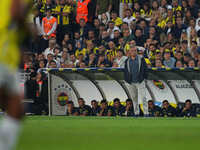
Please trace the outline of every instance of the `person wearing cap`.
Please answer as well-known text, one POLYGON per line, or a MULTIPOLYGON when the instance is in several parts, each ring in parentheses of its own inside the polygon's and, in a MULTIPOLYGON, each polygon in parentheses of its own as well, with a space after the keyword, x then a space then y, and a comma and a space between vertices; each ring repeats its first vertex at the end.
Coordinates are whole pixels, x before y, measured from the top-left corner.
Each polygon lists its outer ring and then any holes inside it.
POLYGON ((165 66, 166 67, 172 68, 175 67, 175 62, 176 62, 175 58, 171 57, 171 53, 169 49, 166 49, 164 53, 164 59, 163 63, 165 66))
POLYGON ((125 81, 130 84, 131 96, 132 100, 135 101, 134 109, 135 111, 135 115, 139 115, 140 114, 139 109, 139 105, 142 104, 143 104, 144 116, 148 115, 148 108, 146 99, 145 86, 145 79, 147 79, 147 65, 145 61, 144 57, 141 56, 137 54, 137 47, 135 46, 131 46, 129 52, 129 58, 125 61, 124 76, 125 81))

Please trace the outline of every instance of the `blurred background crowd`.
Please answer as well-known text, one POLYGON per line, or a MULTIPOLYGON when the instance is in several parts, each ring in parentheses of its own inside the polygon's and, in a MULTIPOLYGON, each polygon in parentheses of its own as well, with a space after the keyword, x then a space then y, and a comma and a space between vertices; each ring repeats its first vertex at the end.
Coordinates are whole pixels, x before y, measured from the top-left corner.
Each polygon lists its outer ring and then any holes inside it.
POLYGON ((48 101, 48 93, 47 78, 44 72, 37 71, 41 68, 77 68, 98 67, 102 68, 107 67, 118 67, 123 68, 125 61, 129 55, 129 49, 133 47, 137 50, 138 54, 144 56, 146 62, 148 67, 165 68, 173 68, 200 67, 200 0, 33 0, 34 4, 26 23, 32 28, 36 38, 27 38, 27 50, 23 55, 21 66, 21 70, 30 75, 30 80, 26 81, 25 86, 27 92, 25 97, 34 99, 36 104, 41 106, 40 110, 45 109, 48 101))
POLYGON ((31 13, 27 21, 31 26, 35 26, 38 30, 37 34, 37 38, 29 39, 28 50, 24 55, 21 67, 24 71, 29 72, 37 71, 38 68, 44 68, 48 67, 53 68, 67 68, 104 67, 124 67, 124 62, 129 55, 129 51, 130 47, 134 47, 138 50, 138 54, 144 56, 148 67, 156 67, 160 68, 169 67, 200 67, 200 8, 199 1, 195 0, 76 0, 35 0, 31 13))

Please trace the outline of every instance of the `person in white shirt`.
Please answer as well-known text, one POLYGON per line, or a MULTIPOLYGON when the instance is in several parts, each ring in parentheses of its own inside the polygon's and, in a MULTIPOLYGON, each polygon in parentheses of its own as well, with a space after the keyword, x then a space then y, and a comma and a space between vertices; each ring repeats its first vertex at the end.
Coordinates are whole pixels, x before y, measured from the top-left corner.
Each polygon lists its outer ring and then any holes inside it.
POLYGON ((53 39, 49 40, 49 47, 45 49, 44 53, 43 53, 45 57, 46 60, 47 58, 47 56, 50 52, 53 56, 54 55, 54 51, 56 44, 56 39, 53 39))
POLYGON ((128 23, 129 27, 130 27, 132 21, 136 20, 135 19, 131 14, 131 10, 129 9, 126 10, 125 18, 123 19, 123 23, 124 22, 128 23))
POLYGON ((108 25, 108 29, 107 32, 109 33, 110 37, 110 39, 113 39, 114 37, 114 31, 116 30, 120 31, 120 30, 116 25, 115 27, 115 23, 113 21, 109 21, 108 25))
POLYGON ((114 61, 117 65, 119 68, 124 68, 126 59, 127 59, 127 56, 124 56, 124 51, 121 49, 117 51, 117 56, 115 60, 114 61))

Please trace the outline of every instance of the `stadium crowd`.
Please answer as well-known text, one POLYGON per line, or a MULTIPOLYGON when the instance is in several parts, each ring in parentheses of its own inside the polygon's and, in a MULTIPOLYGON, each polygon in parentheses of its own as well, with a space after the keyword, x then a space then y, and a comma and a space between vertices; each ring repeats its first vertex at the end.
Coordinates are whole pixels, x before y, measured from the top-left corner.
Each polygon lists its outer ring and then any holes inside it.
MULTIPOLYGON (((144 57, 148 67, 165 68, 173 68, 200 67, 200 1, 196 0, 34 0, 34 4, 27 22, 31 27, 33 26, 37 29, 36 38, 27 39, 28 46, 27 48, 29 52, 25 52, 23 56, 23 62, 21 65, 21 69, 30 74, 30 79, 26 83, 27 91, 36 91, 34 92, 29 92, 27 97, 32 97, 37 105, 42 107, 37 110, 47 109, 46 105, 48 101, 47 90, 47 78, 44 72, 37 71, 41 68, 77 68, 98 67, 102 68, 107 67, 118 67, 123 68, 126 59, 130 56, 129 52, 130 48, 135 48, 138 54, 144 57)), ((75 114, 82 115, 81 110, 77 111, 74 108, 75 114)), ((114 113, 110 113, 108 106, 106 115, 114 115, 114 113)), ((106 107, 106 101, 102 101, 101 106, 106 107)), ((70 111, 73 104, 71 101, 68 105, 70 111)), ((160 115, 166 115, 161 111, 160 115)), ((175 115, 172 116, 180 116, 180 113, 175 115)), ((101 111, 98 114, 103 115, 101 111)))
MULTIPOLYGON (((92 107, 88 106, 90 105, 85 105, 85 102, 83 98, 79 98, 78 101, 78 107, 74 107, 74 103, 71 101, 68 102, 67 107, 67 116, 123 116, 132 117, 137 116, 134 112, 134 107, 133 103, 131 99, 127 99, 125 105, 121 105, 120 99, 116 98, 113 101, 113 106, 107 104, 109 103, 105 100, 102 100, 99 105, 97 101, 92 99, 91 104, 92 107)), ((194 106, 191 101, 192 100, 186 100, 184 105, 174 108, 176 107, 171 106, 167 100, 162 101, 162 107, 156 106, 153 101, 154 100, 149 100, 148 103, 148 108, 149 114, 145 117, 195 117, 200 113, 199 108, 194 106)), ((143 116, 143 112, 141 108, 139 116, 143 116)))
POLYGON ((144 56, 148 67, 156 67, 160 68, 169 67, 200 67, 200 8, 199 1, 193 0, 105 0, 80 0, 76 1, 70 0, 35 0, 32 12, 27 22, 36 27, 38 31, 36 39, 29 40, 28 48, 31 52, 24 54, 23 64, 21 67, 27 72, 36 72, 38 68, 66 68, 105 67, 124 67, 124 62, 129 55, 129 51, 130 47, 134 47, 138 49, 138 54, 144 56))

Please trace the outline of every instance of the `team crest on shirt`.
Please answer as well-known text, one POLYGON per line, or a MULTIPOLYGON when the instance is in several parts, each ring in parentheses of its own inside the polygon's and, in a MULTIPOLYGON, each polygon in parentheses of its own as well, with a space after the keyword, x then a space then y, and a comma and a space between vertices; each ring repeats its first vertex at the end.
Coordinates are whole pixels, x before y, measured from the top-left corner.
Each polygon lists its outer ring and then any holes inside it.
POLYGON ((165 88, 165 86, 163 82, 159 80, 153 80, 153 84, 158 88, 161 90, 164 90, 165 88))

